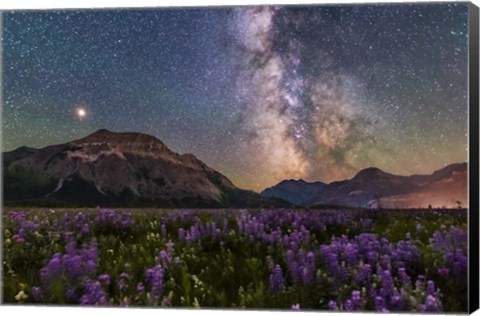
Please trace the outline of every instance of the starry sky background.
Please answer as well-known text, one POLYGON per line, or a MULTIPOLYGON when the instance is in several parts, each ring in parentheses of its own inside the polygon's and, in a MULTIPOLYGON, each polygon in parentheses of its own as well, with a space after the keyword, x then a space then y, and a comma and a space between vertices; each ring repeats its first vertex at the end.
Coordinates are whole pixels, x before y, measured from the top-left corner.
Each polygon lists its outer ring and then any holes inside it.
POLYGON ((38 148, 81 138, 103 127, 113 131, 135 131, 155 135, 176 153, 191 153, 232 180, 237 186, 258 191, 289 178, 329 182, 351 177, 362 168, 374 166, 395 174, 431 173, 449 163, 467 161, 467 42, 468 7, 466 3, 418 3, 414 4, 263 7, 235 7, 175 9, 49 11, 3 12, 3 152, 25 145, 38 148), (87 115, 82 118, 75 114, 79 107, 85 109, 87 115))

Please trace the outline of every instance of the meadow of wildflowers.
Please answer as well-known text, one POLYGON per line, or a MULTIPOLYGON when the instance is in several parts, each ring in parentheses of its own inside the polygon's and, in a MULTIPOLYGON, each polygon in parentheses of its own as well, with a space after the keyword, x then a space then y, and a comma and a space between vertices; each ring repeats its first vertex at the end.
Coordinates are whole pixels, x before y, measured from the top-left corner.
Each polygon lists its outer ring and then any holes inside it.
POLYGON ((118 305, 122 306, 199 307, 309 310, 316 309, 353 311, 357 310, 439 312, 462 312, 467 310, 467 223, 466 212, 353 210, 122 210, 97 209, 93 210, 6 210, 3 214, 3 291, 5 303, 42 304, 118 305))

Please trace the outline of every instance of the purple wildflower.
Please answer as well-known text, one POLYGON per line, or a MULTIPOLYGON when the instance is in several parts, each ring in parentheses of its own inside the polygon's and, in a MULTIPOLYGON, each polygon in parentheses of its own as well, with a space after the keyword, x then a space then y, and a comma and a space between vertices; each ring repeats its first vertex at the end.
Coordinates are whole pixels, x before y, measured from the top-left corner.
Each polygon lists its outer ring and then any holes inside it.
POLYGON ((110 275, 108 274, 101 274, 98 278, 99 282, 103 285, 105 286, 109 286, 111 281, 110 275))
POLYGON ((120 274, 119 279, 117 283, 118 288, 121 292, 125 292, 129 290, 128 282, 130 278, 129 274, 124 272, 120 274))
POLYGON ((279 265, 276 265, 272 272, 270 276, 270 289, 274 292, 282 291, 285 287, 284 282, 282 271, 279 265))
POLYGON ((46 267, 42 268, 40 272, 40 276, 42 281, 44 284, 48 284, 51 280, 59 276, 63 273, 63 268, 62 264, 61 255, 60 253, 55 253, 49 261, 46 267))
POLYGON ((376 296, 375 299, 375 307, 376 311, 383 312, 388 312, 388 311, 386 307, 385 299, 381 296, 376 296))
POLYGON ((403 267, 398 269, 398 274, 404 287, 410 287, 411 285, 411 279, 408 275, 405 268, 404 269, 403 267))
POLYGON ((420 310, 423 311, 437 312, 442 311, 442 305, 440 301, 435 296, 431 295, 427 295, 425 303, 420 306, 420 310))
POLYGON ((34 300, 34 301, 38 302, 42 300, 43 298, 43 293, 41 288, 39 287, 32 287, 31 290, 32 296, 34 300))
POLYGON ((178 231, 178 236, 179 240, 184 241, 185 239, 185 230, 183 228, 179 228, 178 231))
POLYGON ((358 310, 362 308, 363 306, 363 302, 361 294, 361 292, 357 290, 353 290, 355 291, 352 291, 351 298, 352 310, 358 310))
POLYGON ((166 245, 167 247, 167 253, 169 257, 173 257, 174 255, 174 248, 175 244, 171 241, 168 241, 166 245))
POLYGON ((328 303, 328 308, 331 310, 337 310, 337 303, 335 301, 331 300, 328 303))
POLYGON ((167 236, 167 231, 166 226, 167 225, 163 224, 161 226, 161 234, 163 238, 166 238, 167 236))
POLYGON ((170 258, 166 251, 165 250, 161 250, 159 256, 159 263, 161 263, 163 267, 167 268, 168 267, 170 262, 170 258))
POLYGON ((355 277, 356 282, 361 285, 367 284, 370 282, 372 271, 371 265, 370 264, 366 264, 362 266, 361 266, 357 269, 357 273, 355 277))
POLYGON ((393 310, 402 310, 402 297, 399 295, 395 295, 391 297, 390 302, 393 310))
POLYGON ((314 280, 315 270, 315 256, 313 252, 309 252, 306 257, 305 264, 303 268, 302 279, 304 284, 306 285, 310 285, 312 284, 314 280))
POLYGON ((418 275, 417 280, 415 283, 416 289, 423 292, 425 288, 425 276, 421 275, 418 275))
POLYGON ((136 290, 139 295, 143 294, 145 290, 145 288, 142 282, 138 283, 140 284, 137 284, 136 290))
POLYGON ((77 303, 77 296, 78 298, 75 288, 68 288, 65 293, 65 297, 68 303, 77 303))
POLYGON ((83 305, 106 305, 108 301, 107 298, 106 294, 101 285, 98 281, 88 281, 85 285, 84 287, 83 294, 80 298, 80 304, 83 305))
POLYGON ((385 297, 391 297, 394 293, 394 288, 395 290, 393 278, 389 270, 385 270, 383 273, 382 278, 382 285, 385 297))
POLYGON ((300 305, 301 304, 296 303, 298 304, 294 304, 291 306, 291 310, 293 310, 297 311, 301 310, 300 305))
POLYGON ((24 243, 25 241, 25 239, 21 236, 18 234, 14 234, 16 235, 12 235, 14 236, 12 237, 15 242, 18 243, 24 243))
POLYGON ((355 309, 354 306, 353 302, 349 299, 347 299, 344 304, 344 309, 348 311, 351 311, 355 309))
POLYGON ((427 281, 427 286, 426 291, 427 295, 433 295, 431 296, 435 295, 435 285, 434 281, 430 280, 427 281))
POLYGON ((145 273, 145 284, 149 286, 151 291, 150 303, 152 304, 160 298, 163 293, 164 289, 164 268, 160 265, 155 266, 155 267, 147 269, 145 273))
POLYGON ((444 267, 441 267, 443 268, 439 268, 437 271, 439 275, 440 273, 440 275, 445 277, 449 275, 450 270, 448 268, 444 267))

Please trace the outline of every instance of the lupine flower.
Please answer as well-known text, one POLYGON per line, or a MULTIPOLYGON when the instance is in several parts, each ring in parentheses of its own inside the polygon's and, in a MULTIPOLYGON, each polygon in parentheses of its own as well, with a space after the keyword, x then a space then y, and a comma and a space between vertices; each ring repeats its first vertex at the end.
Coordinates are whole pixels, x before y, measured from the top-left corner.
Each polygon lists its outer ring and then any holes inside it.
POLYGON ((125 292, 128 291, 129 285, 128 287, 128 282, 130 278, 129 274, 124 272, 120 274, 119 279, 117 283, 118 288, 121 292, 125 292))
POLYGON ((164 268, 160 265, 155 266, 157 267, 150 268, 146 270, 145 275, 145 284, 149 286, 151 295, 150 300, 151 305, 160 298, 163 293, 164 289, 164 268))
POLYGON ((185 230, 183 228, 179 228, 178 231, 178 236, 179 240, 180 240, 184 241, 185 239, 185 230))
POLYGON ((385 270, 382 275, 382 288, 384 292, 385 297, 390 297, 394 294, 394 290, 395 288, 393 278, 389 270, 385 270))
POLYGON ((362 285, 364 284, 368 284, 370 282, 372 271, 371 265, 369 264, 365 264, 358 268, 357 273, 355 278, 356 282, 362 285))
POLYGON ((430 280, 427 281, 427 286, 426 291, 427 295, 435 295, 435 286, 434 281, 430 280))
POLYGON ((145 289, 145 288, 142 282, 141 282, 137 284, 136 290, 138 295, 140 295, 144 293, 145 289))
POLYGON ((62 261, 60 264, 63 266, 63 269, 65 273, 68 277, 69 279, 74 280, 78 279, 82 276, 85 271, 85 265, 86 265, 81 255, 77 255, 73 251, 72 254, 66 254, 58 259, 62 261))
POLYGON ((408 287, 412 286, 411 285, 411 279, 408 275, 405 268, 404 269, 403 267, 398 269, 398 274, 400 278, 403 285, 403 286, 408 287))
POLYGON ((12 236, 12 239, 17 243, 24 243, 25 241, 25 239, 18 234, 16 234, 12 236))
POLYGON ((347 262, 353 264, 357 262, 358 260, 358 251, 355 245, 350 243, 348 243, 344 248, 343 250, 345 259, 347 262))
POLYGON ((127 212, 121 211, 117 211, 106 209, 99 209, 96 219, 95 224, 98 227, 108 229, 117 229, 122 232, 127 229, 131 226, 133 222, 131 214, 127 212))
POLYGON ((88 281, 85 285, 83 292, 83 294, 80 299, 80 304, 83 305, 106 305, 108 301, 106 294, 100 283, 97 281, 88 281))
POLYGON ((384 312, 388 312, 388 311, 385 304, 385 300, 384 298, 380 296, 376 296, 375 299, 375 307, 376 311, 384 312))
POLYGON ((353 290, 355 291, 352 291, 351 298, 352 310, 358 310, 363 307, 363 303, 362 299, 361 292, 357 290, 353 290))
POLYGON ((65 297, 68 303, 77 303, 77 294, 75 289, 73 288, 68 288, 65 293, 65 297))
POLYGON ((440 268, 438 268, 437 272, 442 276, 446 277, 446 275, 447 277, 450 271, 448 268, 444 267, 440 268))
POLYGON ((175 244, 171 241, 168 241, 166 245, 167 247, 167 253, 169 257, 173 257, 174 255, 174 248, 175 244))
POLYGON ((351 311, 355 309, 354 306, 353 302, 349 299, 347 299, 344 304, 344 309, 348 311, 351 311))
POLYGON ((55 253, 49 261, 46 267, 42 268, 40 272, 42 283, 47 284, 52 279, 62 274, 63 272, 62 258, 60 253, 55 253))
POLYGON ((160 263, 161 263, 163 267, 167 268, 169 264, 170 260, 170 258, 166 251, 165 250, 161 250, 159 256, 160 263))
POLYGON ((294 304, 291 306, 291 310, 293 310, 297 311, 301 310, 300 305, 301 304, 294 304))
POLYGON ((25 212, 21 211, 12 211, 9 213, 12 218, 18 222, 22 222, 25 217, 25 212))
POLYGON ((339 309, 337 307, 337 303, 335 301, 331 300, 328 303, 328 308, 331 310, 335 310, 339 309))
POLYGON ((441 303, 435 296, 431 295, 427 295, 425 303, 420 306, 420 310, 422 311, 426 311, 437 312, 442 310, 442 305, 441 303))
POLYGON ((109 286, 111 281, 110 276, 111 275, 105 274, 101 274, 98 278, 98 279, 102 285, 107 286, 109 286))
POLYGON ((422 275, 418 275, 417 280, 415 284, 416 285, 416 289, 423 292, 424 290, 425 277, 422 275))
POLYGON ((276 265, 272 272, 270 276, 270 289, 274 292, 282 291, 285 287, 284 282, 282 271, 279 265, 276 265))
POLYGON ((381 264, 383 269, 390 270, 392 268, 391 261, 391 260, 390 256, 386 255, 383 255, 381 258, 381 264))
POLYGON ((455 278, 466 278, 468 271, 468 259, 462 250, 457 250, 453 251, 449 251, 444 255, 445 264, 449 269, 452 273, 455 278))
POLYGON ((89 228, 88 224, 84 224, 81 229, 82 230, 80 230, 83 235, 88 235, 90 232, 90 226, 89 228))
POLYGON ((34 300, 34 301, 39 302, 43 299, 43 293, 41 288, 39 287, 32 287, 31 290, 32 296, 34 300))
POLYGON ((393 309, 394 310, 402 310, 402 297, 399 295, 394 295, 393 297, 392 295, 390 302, 393 309))
POLYGON ((306 285, 310 285, 312 284, 314 280, 315 268, 315 256, 313 252, 309 252, 306 257, 305 264, 303 268, 302 275, 303 283, 306 285))

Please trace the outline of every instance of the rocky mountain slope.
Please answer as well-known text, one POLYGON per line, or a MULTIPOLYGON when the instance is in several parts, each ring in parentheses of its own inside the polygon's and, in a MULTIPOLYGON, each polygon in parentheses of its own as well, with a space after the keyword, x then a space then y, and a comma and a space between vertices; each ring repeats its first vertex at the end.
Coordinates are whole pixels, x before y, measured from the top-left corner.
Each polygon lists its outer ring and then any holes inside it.
POLYGON ((90 206, 120 206, 183 207, 240 207, 247 206, 251 207, 289 204, 261 197, 256 193, 239 189, 225 176, 211 168, 191 154, 178 154, 171 151, 163 142, 152 136, 139 133, 117 133, 102 129, 84 138, 70 142, 38 149, 22 147, 10 152, 4 153, 4 198, 6 202, 17 203, 50 204, 90 206))
POLYGON ((352 179, 334 182, 327 185, 320 186, 316 183, 310 184, 303 181, 303 186, 291 187, 287 194, 284 189, 285 183, 283 181, 277 185, 262 192, 263 196, 282 198, 294 204, 306 206, 325 205, 335 205, 353 207, 409 208, 414 207, 452 207, 467 204, 467 185, 468 181, 467 170, 467 163, 460 163, 447 166, 429 175, 423 175, 401 176, 387 173, 377 168, 368 168, 360 171, 352 179))
POLYGON ((285 180, 274 186, 266 189, 261 193, 262 196, 267 197, 274 197, 278 198, 283 199, 293 204, 298 205, 304 205, 304 201, 308 201, 310 199, 314 196, 320 193, 327 185, 321 182, 307 182, 301 179, 299 180, 294 180, 285 180))

